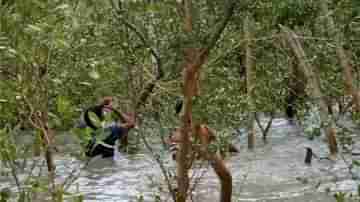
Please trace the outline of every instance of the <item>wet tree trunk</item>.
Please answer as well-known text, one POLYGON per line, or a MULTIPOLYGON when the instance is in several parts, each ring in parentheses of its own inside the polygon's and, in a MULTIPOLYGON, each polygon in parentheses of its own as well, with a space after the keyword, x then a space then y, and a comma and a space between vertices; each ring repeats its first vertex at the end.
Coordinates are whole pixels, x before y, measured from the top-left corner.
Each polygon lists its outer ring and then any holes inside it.
MULTIPOLYGON (((49 180, 52 193, 54 198, 57 191, 55 180, 55 169, 56 169, 53 157, 53 153, 55 148, 54 136, 54 132, 49 126, 49 119, 48 115, 49 110, 48 105, 49 95, 48 76, 48 70, 50 59, 48 59, 47 63, 45 68, 46 68, 44 75, 39 77, 40 81, 40 89, 41 87, 40 93, 42 98, 43 103, 40 107, 40 111, 36 112, 35 120, 37 118, 37 127, 41 132, 41 138, 43 142, 45 159, 47 164, 49 180)), ((49 50, 49 58, 51 52, 49 50)))
POLYGON ((354 87, 353 78, 353 70, 351 64, 347 55, 343 47, 342 34, 337 30, 334 22, 332 17, 329 13, 328 5, 328 1, 326 0, 321 0, 323 1, 318 1, 320 2, 322 15, 325 16, 326 21, 326 25, 328 28, 328 32, 330 37, 334 37, 334 39, 336 47, 336 53, 343 71, 343 77, 346 91, 345 94, 350 95, 352 95, 353 99, 353 103, 355 106, 355 110, 356 112, 360 112, 360 96, 357 89, 354 87))
POLYGON ((49 99, 49 75, 48 71, 52 54, 51 47, 40 47, 33 52, 37 55, 35 64, 24 64, 25 70, 21 73, 23 73, 25 83, 21 87, 25 89, 23 96, 24 101, 29 110, 28 118, 29 122, 33 128, 39 132, 40 136, 41 144, 43 148, 43 154, 46 162, 48 174, 49 186, 49 191, 52 195, 54 202, 56 197, 55 195, 57 187, 55 181, 55 169, 56 169, 53 157, 53 152, 55 148, 54 143, 54 135, 53 131, 49 127, 49 116, 48 118, 49 111, 48 107, 49 99), (39 53, 45 53, 43 55, 39 53))
POLYGON ((281 26, 282 31, 285 33, 285 36, 290 46, 293 50, 299 62, 299 64, 307 78, 308 82, 310 86, 312 97, 317 101, 320 112, 321 121, 324 127, 328 142, 329 146, 330 154, 331 154, 330 158, 335 158, 338 151, 336 138, 335 134, 336 134, 335 128, 333 128, 333 124, 329 116, 327 108, 327 104, 323 95, 320 89, 319 77, 314 72, 313 68, 307 61, 307 57, 297 36, 294 32, 289 29, 285 27, 281 26))
MULTIPOLYGON (((184 86, 183 90, 184 96, 184 114, 182 118, 181 136, 180 148, 177 157, 177 181, 178 185, 177 202, 185 202, 187 197, 187 193, 189 186, 189 178, 188 173, 189 167, 188 158, 191 148, 191 144, 190 140, 192 121, 192 98, 199 94, 199 78, 200 68, 206 61, 210 51, 215 45, 218 39, 225 28, 233 13, 236 0, 228 0, 226 3, 226 9, 224 18, 217 24, 213 33, 209 33, 208 40, 204 48, 193 47, 189 47, 184 50, 185 57, 183 66, 184 76, 184 86)), ((155 59, 158 70, 156 78, 145 87, 138 100, 135 108, 137 109, 144 104, 149 96, 153 91, 157 81, 160 80, 163 75, 161 68, 161 61, 156 51, 151 47, 146 39, 140 31, 132 24, 127 21, 123 18, 120 10, 113 5, 113 8, 116 10, 118 19, 126 26, 135 33, 142 42, 145 47, 149 48, 150 52, 155 59)), ((184 0, 182 3, 184 14, 184 29, 185 33, 191 35, 192 33, 192 0, 184 0)))
POLYGON ((55 148, 54 143, 54 135, 53 130, 51 130, 48 126, 48 121, 47 112, 45 109, 45 112, 42 112, 38 111, 34 113, 33 111, 32 114, 29 118, 30 122, 33 127, 39 131, 40 135, 41 143, 44 149, 44 157, 46 162, 49 180, 50 186, 49 185, 50 193, 54 194, 56 193, 55 174, 55 170, 56 168, 53 157, 53 153, 55 148))
MULTIPOLYGON (((189 186, 189 180, 188 171, 191 165, 189 165, 190 159, 189 161, 190 152, 192 148, 190 138, 192 134, 192 103, 193 97, 199 95, 199 79, 200 69, 207 60, 210 51, 215 45, 218 39, 225 28, 233 13, 235 2, 231 0, 226 3, 226 9, 224 18, 216 27, 214 33, 211 33, 208 43, 205 44, 205 48, 190 47, 185 49, 184 54, 185 55, 183 67, 183 79, 184 84, 183 88, 184 100, 184 115, 180 118, 182 119, 181 136, 180 148, 176 157, 177 163, 177 183, 178 185, 177 202, 185 202, 187 198, 187 194, 189 186)), ((193 31, 192 4, 192 0, 183 0, 184 20, 184 29, 185 33, 190 35, 193 31)))
POLYGON ((190 167, 189 162, 192 162, 189 158, 191 149, 191 142, 190 138, 192 131, 192 101, 194 96, 198 95, 199 86, 198 85, 198 75, 201 67, 206 61, 209 52, 204 52, 200 49, 189 48, 185 51, 185 55, 186 59, 184 69, 184 87, 183 91, 184 97, 184 115, 180 118, 182 119, 181 136, 181 140, 180 144, 179 155, 177 155, 177 175, 178 191, 177 202, 185 202, 187 197, 187 191, 189 187, 189 180, 188 171, 190 167))
POLYGON ((249 110, 248 135, 248 149, 252 150, 253 148, 254 150, 255 142, 255 115, 256 111, 254 103, 254 91, 253 93, 255 86, 255 71, 254 58, 252 52, 252 34, 250 29, 252 22, 251 17, 247 16, 244 21, 244 34, 246 41, 245 49, 246 55, 245 61, 246 71, 246 77, 247 93, 249 110))
POLYGON ((56 169, 53 157, 54 146, 53 139, 53 131, 47 128, 44 128, 42 133, 43 138, 47 140, 43 141, 45 142, 44 149, 45 147, 45 157, 47 164, 48 171, 49 175, 50 183, 52 186, 52 192, 54 193, 56 192, 55 175, 55 169, 56 169))
POLYGON ((230 172, 225 165, 225 164, 220 155, 216 154, 209 154, 207 160, 210 161, 212 167, 219 178, 221 186, 220 201, 221 202, 231 202, 232 192, 232 176, 230 172))
POLYGON ((270 115, 270 119, 266 125, 265 127, 262 125, 260 120, 258 116, 257 117, 257 113, 255 113, 254 116, 255 116, 255 120, 262 133, 262 138, 264 143, 266 144, 268 143, 267 138, 268 133, 270 130, 274 117, 274 113, 271 113, 270 115))
POLYGON ((36 133, 34 139, 33 148, 33 152, 34 156, 38 157, 40 156, 42 151, 41 152, 42 148, 42 141, 40 131, 36 133))
POLYGON ((210 142, 211 142, 210 137, 214 137, 216 136, 214 132, 208 128, 202 125, 195 125, 194 130, 195 136, 199 138, 201 144, 200 151, 199 151, 202 157, 210 162, 211 167, 213 168, 218 177, 220 181, 221 187, 220 202, 231 202, 232 190, 232 177, 231 173, 226 166, 220 155, 216 153, 212 153, 208 151, 208 147, 210 142), (203 134, 205 133, 209 133, 207 135, 203 134))
MULTIPOLYGON (((193 63, 195 62, 197 53, 195 48, 189 48, 185 50, 185 63, 183 69, 183 79, 184 86, 183 90, 184 98, 184 113, 182 117, 181 137, 180 148, 178 154, 180 155, 176 155, 177 167, 177 183, 178 185, 177 202, 185 202, 187 198, 187 193, 189 186, 189 178, 188 173, 189 167, 188 162, 190 161, 189 157, 191 144, 190 137, 192 117, 192 97, 198 92, 194 92, 196 83, 195 78, 195 74, 197 74, 201 64, 196 68, 193 63)), ((187 34, 191 33, 193 28, 192 23, 192 0, 184 0, 184 30, 187 34)))

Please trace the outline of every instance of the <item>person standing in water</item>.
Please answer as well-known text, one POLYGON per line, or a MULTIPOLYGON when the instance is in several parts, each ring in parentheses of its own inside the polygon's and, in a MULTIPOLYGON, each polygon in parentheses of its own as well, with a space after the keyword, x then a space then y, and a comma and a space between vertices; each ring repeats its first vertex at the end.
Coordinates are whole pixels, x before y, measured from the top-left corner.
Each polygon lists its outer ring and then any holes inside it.
POLYGON ((135 124, 134 115, 130 114, 125 114, 120 112, 113 108, 113 97, 104 97, 100 103, 85 110, 83 118, 83 123, 79 125, 83 128, 89 127, 92 131, 91 133, 92 137, 89 141, 86 147, 85 155, 89 157, 94 157, 100 155, 104 158, 113 157, 117 140, 119 140, 127 135, 130 129, 134 128, 135 124), (98 140, 100 138, 96 136, 106 136, 98 140), (117 117, 120 120, 116 120, 117 117))

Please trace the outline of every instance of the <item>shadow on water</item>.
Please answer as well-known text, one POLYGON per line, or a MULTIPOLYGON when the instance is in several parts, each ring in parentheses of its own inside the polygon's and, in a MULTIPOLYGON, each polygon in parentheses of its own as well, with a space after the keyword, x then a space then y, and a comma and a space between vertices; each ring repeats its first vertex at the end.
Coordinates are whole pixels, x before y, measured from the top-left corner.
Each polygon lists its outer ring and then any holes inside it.
MULTIPOLYGON (((302 202, 306 201, 317 202, 328 202, 335 201, 331 193, 338 191, 355 192, 360 181, 352 180, 345 163, 339 159, 335 163, 325 159, 321 160, 313 160, 312 166, 304 165, 305 147, 311 147, 318 156, 327 156, 327 144, 319 138, 311 141, 306 138, 296 126, 288 124, 287 120, 275 119, 270 132, 268 145, 263 144, 259 133, 257 148, 252 153, 246 149, 246 135, 240 136, 236 141, 236 146, 240 148, 240 154, 225 159, 232 173, 233 179, 233 201, 239 201, 250 202, 254 201, 265 202, 302 202)), ((159 167, 146 151, 142 154, 128 155, 117 153, 113 159, 104 159, 98 158, 92 159, 88 166, 80 172, 79 177, 72 186, 70 191, 84 193, 86 202, 95 202, 134 201, 142 194, 144 201, 154 201, 154 195, 159 192, 158 185, 163 183, 162 177, 159 167)), ((218 180, 213 171, 204 168, 192 172, 200 172, 204 175, 199 183, 193 197, 193 201, 218 201, 220 188, 218 184, 218 180)), ((57 173, 59 180, 68 175, 71 170, 78 168, 85 163, 67 155, 56 155, 57 173)), ((171 160, 167 159, 168 166, 173 166, 171 160)), ((6 182, 3 178, 0 182, 6 182)))

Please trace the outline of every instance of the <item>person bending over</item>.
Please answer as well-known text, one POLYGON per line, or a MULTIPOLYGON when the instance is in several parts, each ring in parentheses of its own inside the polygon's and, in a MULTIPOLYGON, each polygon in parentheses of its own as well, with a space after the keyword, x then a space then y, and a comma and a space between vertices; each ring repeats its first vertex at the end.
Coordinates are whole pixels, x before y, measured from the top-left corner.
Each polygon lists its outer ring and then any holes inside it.
POLYGON ((106 134, 104 139, 100 140, 101 141, 95 139, 89 143, 86 149, 86 156, 90 157, 94 157, 98 155, 100 155, 104 158, 111 157, 113 158, 116 145, 116 141, 127 136, 128 133, 130 129, 134 128, 135 124, 134 123, 133 117, 123 115, 125 120, 125 122, 118 121, 111 125, 106 128, 102 129, 104 130, 101 132, 106 134))
POLYGON ((113 98, 108 96, 109 97, 104 97, 100 103, 100 104, 87 108, 84 113, 81 119, 79 126, 79 128, 84 128, 88 127, 94 130, 96 130, 102 127, 103 128, 108 126, 108 125, 113 123, 115 119, 119 118, 121 121, 125 122, 125 118, 123 113, 120 112, 113 108, 113 98))
POLYGON ((132 115, 122 113, 113 108, 113 101, 112 97, 104 97, 100 103, 85 110, 82 119, 82 123, 80 123, 80 128, 91 128, 91 138, 87 144, 85 154, 89 157, 93 157, 101 154, 104 157, 112 157, 114 153, 115 145, 116 141, 122 138, 126 137, 130 129, 134 127, 134 116, 132 115))

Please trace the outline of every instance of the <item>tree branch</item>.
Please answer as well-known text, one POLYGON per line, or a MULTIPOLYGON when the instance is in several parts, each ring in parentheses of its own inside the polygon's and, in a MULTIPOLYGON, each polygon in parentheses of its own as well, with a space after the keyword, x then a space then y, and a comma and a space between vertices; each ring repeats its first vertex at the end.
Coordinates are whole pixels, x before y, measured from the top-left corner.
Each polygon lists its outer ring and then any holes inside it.
POLYGON ((158 164, 164 177, 167 184, 168 190, 169 190, 172 197, 173 201, 176 201, 176 194, 171 183, 171 181, 170 176, 169 176, 165 166, 161 159, 159 155, 155 153, 153 149, 148 142, 144 133, 140 133, 140 137, 141 137, 144 143, 146 148, 150 151, 150 153, 154 159, 158 164))
POLYGON ((149 43, 145 36, 144 35, 137 27, 126 20, 124 18, 122 15, 122 11, 115 6, 113 2, 114 1, 110 1, 115 12, 115 15, 119 21, 123 24, 135 34, 146 48, 148 48, 148 49, 150 53, 154 58, 156 63, 157 75, 156 75, 154 80, 150 81, 144 89, 139 97, 139 99, 135 105, 136 109, 137 109, 146 102, 147 98, 151 95, 155 87, 157 82, 162 78, 164 74, 162 68, 162 63, 161 58, 156 51, 149 43))
POLYGON ((16 73, 11 72, 8 70, 4 68, 0 68, 0 75, 5 75, 3 76, 9 79, 16 79, 17 77, 16 78, 16 73))
POLYGON ((209 40, 207 43, 207 45, 204 52, 208 52, 213 48, 223 32, 226 26, 230 20, 234 12, 234 9, 236 5, 237 1, 235 0, 228 0, 227 4, 226 5, 225 15, 222 21, 218 23, 216 28, 214 32, 207 35, 210 35, 209 40))

